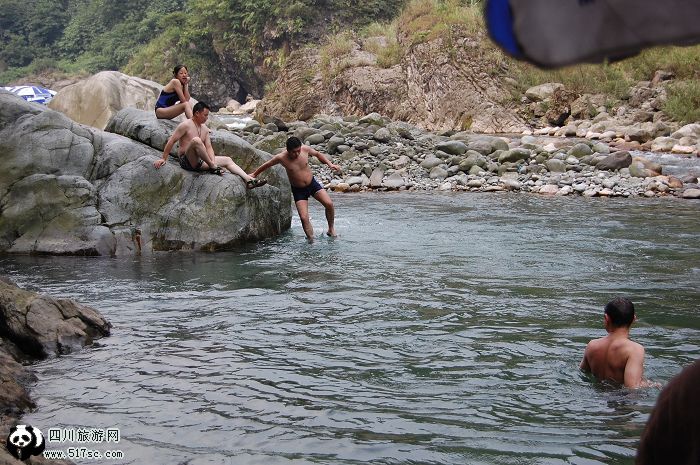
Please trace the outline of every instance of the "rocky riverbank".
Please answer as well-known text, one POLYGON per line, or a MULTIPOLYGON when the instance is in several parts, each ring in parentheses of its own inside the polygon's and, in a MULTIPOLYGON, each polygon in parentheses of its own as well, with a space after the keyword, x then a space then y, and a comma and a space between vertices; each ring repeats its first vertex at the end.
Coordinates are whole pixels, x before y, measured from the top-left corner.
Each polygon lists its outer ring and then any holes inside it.
MULTIPOLYGON (((237 175, 212 176, 184 171, 173 156, 166 165, 156 171, 152 163, 162 156, 163 147, 177 124, 172 121, 157 120, 153 112, 126 108, 111 118, 111 130, 124 135, 114 134, 76 123, 62 114, 37 104, 29 103, 9 92, 0 92, 0 253, 128 256, 162 250, 227 250, 239 244, 276 236, 289 227, 291 220, 289 184, 281 166, 271 170, 268 185, 253 190, 247 189, 243 180, 237 175)), ((212 139, 216 152, 230 157, 244 169, 251 171, 269 159, 269 154, 256 150, 233 134, 217 131, 212 139)))
MULTIPOLYGON (((287 137, 293 135, 322 152, 329 154, 344 170, 337 176, 326 167, 314 162, 312 168, 319 180, 329 189, 342 192, 355 192, 369 190, 428 190, 480 192, 513 191, 550 195, 581 195, 589 197, 674 196, 686 198, 700 198, 700 162, 684 174, 666 175, 662 166, 645 158, 642 145, 614 132, 604 134, 586 130, 587 138, 566 137, 568 133, 553 137, 543 130, 538 135, 498 136, 451 131, 435 134, 406 123, 393 121, 374 113, 361 118, 319 115, 306 122, 287 122, 265 116, 262 124, 255 122, 236 132, 257 148, 274 154, 282 150, 287 137)), ((700 124, 692 124, 668 134, 669 146, 682 144, 697 145, 700 134, 700 124)), ((580 123, 573 135, 577 135, 587 125, 580 123)), ((695 152, 681 156, 698 157, 695 152)))
MULTIPOLYGON (((10 428, 18 423, 23 413, 36 407, 28 391, 28 386, 37 380, 27 364, 42 359, 70 353, 92 344, 94 340, 110 335, 111 324, 96 310, 67 299, 57 299, 19 288, 7 278, 0 278, 0 437, 4 439, 8 436, 10 428)), ((4 447, 0 447, 0 464, 15 464, 19 462, 11 456, 4 447)), ((32 457, 27 463, 49 463, 41 457, 32 457)), ((71 463, 63 461, 51 461, 51 463, 71 463)))

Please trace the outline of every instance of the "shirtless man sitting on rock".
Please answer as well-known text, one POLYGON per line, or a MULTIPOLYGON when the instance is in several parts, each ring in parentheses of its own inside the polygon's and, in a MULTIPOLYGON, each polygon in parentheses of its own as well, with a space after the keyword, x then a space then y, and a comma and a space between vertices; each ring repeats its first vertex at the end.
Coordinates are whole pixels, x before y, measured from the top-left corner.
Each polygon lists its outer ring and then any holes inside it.
POLYGON ((178 154, 181 167, 188 171, 203 171, 208 170, 219 175, 223 174, 222 167, 242 178, 249 189, 262 186, 268 182, 261 180, 257 180, 250 176, 229 157, 221 156, 216 156, 212 147, 208 128, 205 124, 208 118, 210 110, 206 103, 199 102, 192 108, 193 117, 179 124, 165 145, 162 158, 155 161, 153 166, 157 169, 165 164, 172 148, 175 143, 179 142, 178 154))
POLYGON ((304 231, 309 242, 313 242, 313 229, 308 212, 308 198, 312 196, 324 206, 328 227, 327 236, 336 237, 334 226, 334 206, 330 197, 321 184, 314 178, 308 163, 310 155, 315 157, 335 171, 341 171, 340 166, 333 164, 326 156, 312 148, 302 144, 298 137, 290 137, 286 143, 286 150, 278 154, 255 170, 251 175, 254 179, 261 173, 274 165, 281 164, 285 169, 289 179, 295 203, 304 231))
POLYGON ((634 304, 626 298, 616 298, 609 302, 604 308, 604 325, 608 335, 604 337, 590 341, 587 346, 579 368, 585 372, 592 372, 595 377, 600 380, 609 380, 631 388, 657 386, 658 383, 653 383, 643 379, 644 350, 643 346, 630 340, 629 336, 631 325, 636 319, 634 304))

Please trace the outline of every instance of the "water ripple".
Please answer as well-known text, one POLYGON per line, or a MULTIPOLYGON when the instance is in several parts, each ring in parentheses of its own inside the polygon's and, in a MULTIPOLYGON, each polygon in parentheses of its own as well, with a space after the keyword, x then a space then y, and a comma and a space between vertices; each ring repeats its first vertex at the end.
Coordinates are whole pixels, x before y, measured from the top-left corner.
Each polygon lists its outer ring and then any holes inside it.
MULTIPOLYGON (((674 200, 554 199, 516 195, 391 194, 336 196, 340 239, 306 244, 296 217, 291 232, 228 254, 161 255, 132 260, 43 257, 2 257, 2 269, 19 283, 56 296, 74 298, 98 308, 114 323, 113 335, 91 349, 37 364, 40 381, 33 389, 40 407, 25 420, 41 427, 120 427, 128 463, 178 464, 410 464, 573 464, 632 463, 638 437, 658 394, 657 388, 632 392, 593 381, 577 369, 586 341, 603 334, 601 308, 613 295, 627 295, 635 302, 640 317, 632 335, 647 348, 647 375, 663 383, 700 355, 700 314, 698 310, 699 204, 674 200)), ((313 203, 310 209, 316 231, 323 231, 323 212, 313 203)))

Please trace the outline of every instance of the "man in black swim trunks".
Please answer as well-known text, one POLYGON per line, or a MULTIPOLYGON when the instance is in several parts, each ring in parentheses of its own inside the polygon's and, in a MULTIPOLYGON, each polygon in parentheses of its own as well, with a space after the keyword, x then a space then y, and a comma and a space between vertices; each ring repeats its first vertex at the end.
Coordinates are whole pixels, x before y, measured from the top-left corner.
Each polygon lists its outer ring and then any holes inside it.
POLYGON ((222 167, 241 177, 246 183, 246 187, 250 189, 264 185, 266 181, 253 179, 229 157, 215 155, 212 147, 208 128, 205 124, 210 110, 207 104, 203 102, 199 102, 193 107, 193 117, 179 124, 165 145, 162 158, 155 161, 153 166, 157 169, 165 164, 172 148, 175 143, 179 142, 178 154, 180 161, 180 166, 187 171, 199 171, 210 170, 219 175, 223 174, 222 167))
POLYGON ((261 173, 274 165, 281 164, 285 169, 291 185, 295 203, 304 231, 309 242, 313 242, 313 228, 310 221, 308 210, 308 198, 312 196, 324 206, 328 227, 327 236, 336 237, 334 226, 334 206, 330 197, 321 184, 314 178, 308 163, 309 156, 315 157, 335 171, 340 171, 340 166, 333 164, 326 156, 310 147, 303 145, 297 137, 290 137, 286 143, 286 150, 275 156, 255 170, 251 175, 254 179, 261 173))

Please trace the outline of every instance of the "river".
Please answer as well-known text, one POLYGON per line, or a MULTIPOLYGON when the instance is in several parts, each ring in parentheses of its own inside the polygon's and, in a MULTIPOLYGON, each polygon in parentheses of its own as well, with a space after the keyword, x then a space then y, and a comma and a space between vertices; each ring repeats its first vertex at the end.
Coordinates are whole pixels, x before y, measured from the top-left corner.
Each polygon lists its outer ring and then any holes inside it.
POLYGON ((604 335, 602 308, 613 296, 628 296, 635 303, 639 317, 631 335, 646 347, 646 377, 664 383, 700 355, 700 203, 675 199, 602 199, 546 197, 513 194, 385 193, 335 195, 339 239, 323 237, 324 215, 317 202, 310 203, 317 241, 307 245, 296 215, 290 232, 230 253, 165 253, 142 258, 0 257, 1 269, 19 284, 55 296, 73 298, 98 309, 114 324, 113 335, 80 352, 35 364, 39 382, 31 389, 39 409, 25 416, 25 422, 41 428, 119 428, 122 437, 118 444, 88 444, 89 449, 121 449, 124 460, 75 461, 79 463, 180 464, 632 464, 639 437, 660 390, 653 387, 632 392, 592 380, 577 369, 587 340, 604 335))

